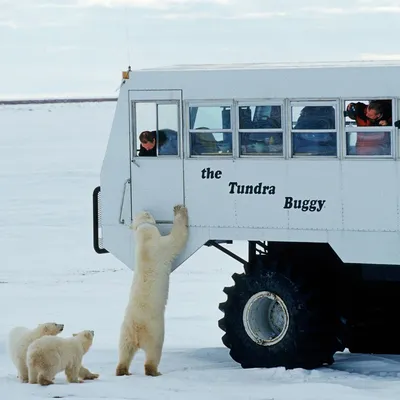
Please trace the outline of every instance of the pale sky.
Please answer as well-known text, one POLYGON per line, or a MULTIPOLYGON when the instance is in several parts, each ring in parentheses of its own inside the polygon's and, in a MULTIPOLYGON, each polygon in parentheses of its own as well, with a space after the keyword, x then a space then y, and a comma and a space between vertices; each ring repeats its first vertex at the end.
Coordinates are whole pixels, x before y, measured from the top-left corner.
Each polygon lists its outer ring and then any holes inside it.
MULTIPOLYGON (((373 59, 400 59, 400 0, 152 0, 0 0, 0 98, 35 97, 46 95, 60 96, 73 93, 84 95, 117 95, 116 91, 121 79, 121 71, 130 66, 138 68, 197 63, 330 61, 373 59)), ((371 81, 370 85, 380 85, 371 81)))

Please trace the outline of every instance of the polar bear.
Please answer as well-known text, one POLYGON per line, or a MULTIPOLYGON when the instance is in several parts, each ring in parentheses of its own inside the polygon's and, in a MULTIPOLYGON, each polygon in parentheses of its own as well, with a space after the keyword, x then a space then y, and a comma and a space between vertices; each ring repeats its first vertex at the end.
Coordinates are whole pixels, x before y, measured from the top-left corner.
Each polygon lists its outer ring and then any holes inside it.
POLYGON ((174 222, 170 233, 164 236, 160 234, 153 216, 148 212, 144 211, 138 214, 133 222, 132 227, 136 234, 136 256, 133 281, 131 286, 129 299, 123 322, 121 326, 119 342, 119 360, 116 369, 116 376, 130 375, 129 368, 133 358, 138 349, 143 349, 146 355, 144 369, 146 375, 153 376, 161 375, 157 368, 160 362, 164 338, 164 316, 169 290, 169 279, 172 261, 178 256, 186 244, 188 236, 188 213, 186 207, 182 205, 175 205, 174 210, 174 222))
POLYGON ((40 338, 35 341, 28 347, 27 356, 29 383, 33 384, 38 383, 43 386, 52 384, 57 372, 65 371, 68 382, 73 383, 80 383, 84 381, 79 378, 79 374, 82 364, 82 358, 88 351, 92 345, 95 331, 85 330, 66 338, 51 336, 45 336, 40 338))
POLYGON ((64 325, 53 322, 47 322, 49 323, 38 324, 35 328, 31 329, 21 326, 15 327, 9 332, 8 339, 8 352, 13 363, 16 367, 18 371, 18 377, 22 383, 28 383, 28 370, 26 362, 26 353, 29 345, 37 339, 46 335, 57 335, 64 330, 64 325))

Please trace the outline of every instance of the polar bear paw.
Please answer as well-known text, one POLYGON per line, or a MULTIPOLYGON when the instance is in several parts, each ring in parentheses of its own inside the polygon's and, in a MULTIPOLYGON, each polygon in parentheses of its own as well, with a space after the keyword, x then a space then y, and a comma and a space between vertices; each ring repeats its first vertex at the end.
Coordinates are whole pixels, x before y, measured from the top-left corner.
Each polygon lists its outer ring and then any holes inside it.
POLYGON ((185 216, 187 216, 188 212, 187 213, 187 209, 184 205, 180 204, 179 204, 174 206, 174 215, 182 214, 180 215, 185 216))

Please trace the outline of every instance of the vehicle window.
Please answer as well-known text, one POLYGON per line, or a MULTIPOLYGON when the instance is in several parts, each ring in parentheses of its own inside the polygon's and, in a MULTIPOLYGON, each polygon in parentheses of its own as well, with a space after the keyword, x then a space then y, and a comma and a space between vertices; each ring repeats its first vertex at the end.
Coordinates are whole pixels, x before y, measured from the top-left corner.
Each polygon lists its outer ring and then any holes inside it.
POLYGON ((179 104, 176 102, 136 102, 134 106, 134 119, 136 135, 136 148, 138 156, 159 156, 170 155, 178 156, 179 144, 178 138, 179 132, 179 104))
POLYGON ((336 104, 336 103, 315 105, 315 101, 312 105, 303 104, 299 105, 292 105, 291 109, 292 147, 292 156, 300 155, 315 156, 337 156, 336 104))
POLYGON ((283 141, 282 118, 282 105, 239 105, 238 110, 239 126, 240 156, 254 156, 283 155, 283 141))
POLYGON ((232 155, 232 137, 231 114, 231 106, 196 106, 194 105, 189 107, 189 124, 190 146, 190 156, 205 156, 203 155, 223 156, 232 155))
POLYGON ((391 142, 393 121, 392 120, 392 100, 388 99, 368 100, 363 99, 357 100, 345 101, 344 109, 346 144, 346 155, 355 156, 388 156, 392 154, 391 142))

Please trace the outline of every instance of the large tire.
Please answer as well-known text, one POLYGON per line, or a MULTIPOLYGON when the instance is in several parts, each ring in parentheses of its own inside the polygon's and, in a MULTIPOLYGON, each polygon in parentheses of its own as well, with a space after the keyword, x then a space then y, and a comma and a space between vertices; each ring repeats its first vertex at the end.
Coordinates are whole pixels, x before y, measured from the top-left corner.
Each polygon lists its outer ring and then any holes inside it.
POLYGON ((225 333, 222 339, 224 345, 230 349, 230 356, 244 368, 267 367, 276 367, 313 369, 325 364, 332 365, 334 352, 345 349, 338 339, 340 326, 335 310, 334 302, 319 277, 301 275, 289 262, 279 266, 276 262, 269 263, 267 268, 262 266, 255 268, 248 274, 234 274, 232 277, 236 285, 224 288, 228 300, 218 306, 225 316, 219 322, 219 326, 225 333))

